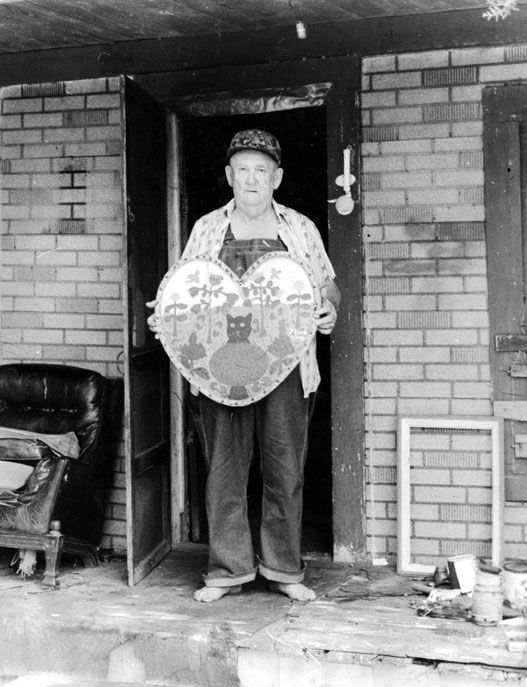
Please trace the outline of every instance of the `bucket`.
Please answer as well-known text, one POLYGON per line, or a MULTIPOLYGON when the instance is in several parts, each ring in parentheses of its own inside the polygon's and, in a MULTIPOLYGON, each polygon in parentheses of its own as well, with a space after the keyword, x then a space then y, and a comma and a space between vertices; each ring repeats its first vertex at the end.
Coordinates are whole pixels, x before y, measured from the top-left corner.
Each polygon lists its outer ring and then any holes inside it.
POLYGON ((473 621, 479 625, 495 625, 502 620, 503 602, 502 582, 501 575, 480 571, 476 575, 475 587, 473 592, 471 612, 473 621))
POLYGON ((522 560, 506 562, 503 566, 503 589, 504 599, 514 608, 523 612, 527 611, 527 561, 522 560))

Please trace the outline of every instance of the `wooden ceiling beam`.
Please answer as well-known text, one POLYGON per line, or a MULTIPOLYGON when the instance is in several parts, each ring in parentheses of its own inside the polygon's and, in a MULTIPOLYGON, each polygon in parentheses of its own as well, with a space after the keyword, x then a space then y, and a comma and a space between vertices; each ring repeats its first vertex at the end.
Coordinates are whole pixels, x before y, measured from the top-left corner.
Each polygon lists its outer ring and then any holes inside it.
POLYGON ((527 19, 524 12, 510 20, 490 22, 483 19, 480 10, 450 12, 386 18, 378 18, 307 26, 307 40, 297 40, 295 27, 263 31, 223 33, 218 35, 121 42, 109 44, 42 51, 32 51, 0 55, 0 85, 76 79, 123 74, 142 74, 274 62, 311 58, 383 54, 435 49, 525 43, 527 32, 527 19))

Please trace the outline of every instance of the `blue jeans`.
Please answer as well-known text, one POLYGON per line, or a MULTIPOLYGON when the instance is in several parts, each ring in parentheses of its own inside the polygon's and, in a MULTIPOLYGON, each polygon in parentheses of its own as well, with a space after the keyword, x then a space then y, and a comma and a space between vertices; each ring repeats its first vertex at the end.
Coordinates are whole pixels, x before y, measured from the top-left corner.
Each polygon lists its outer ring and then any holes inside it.
POLYGON ((194 401, 194 418, 207 464, 206 506, 209 528, 209 550, 208 571, 204 582, 209 586, 233 586, 253 580, 258 572, 267 579, 287 583, 301 582, 305 573, 300 549, 304 470, 307 451, 308 427, 315 396, 304 399, 299 371, 297 367, 279 386, 264 399, 245 407, 230 407, 215 402, 201 394, 194 401), (263 487, 259 558, 254 554, 248 516, 247 488, 255 435, 259 446, 263 487))

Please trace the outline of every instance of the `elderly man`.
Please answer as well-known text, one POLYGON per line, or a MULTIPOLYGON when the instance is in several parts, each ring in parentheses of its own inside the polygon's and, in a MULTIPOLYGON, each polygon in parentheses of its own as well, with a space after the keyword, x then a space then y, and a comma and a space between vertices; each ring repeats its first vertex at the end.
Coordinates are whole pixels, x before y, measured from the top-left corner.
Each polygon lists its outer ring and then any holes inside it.
MULTIPOLYGON (((212 602, 227 594, 240 592, 242 585, 254 579, 258 573, 269 580, 271 588, 295 600, 307 601, 315 598, 315 592, 302 584, 305 568, 300 549, 303 477, 307 448, 308 425, 316 389, 320 380, 316 359, 316 339, 314 338, 298 365, 281 384, 261 400, 243 407, 223 406, 200 393, 192 399, 193 414, 207 464, 206 506, 209 529, 209 558, 205 586, 194 593, 196 601, 212 602), (259 556, 254 554, 247 513, 247 484, 255 437, 259 446, 263 487, 259 556)), ((264 131, 248 130, 237 133, 233 138, 227 152, 226 178, 235 196, 227 205, 200 218, 195 224, 182 258, 219 258, 241 277, 253 262, 267 252, 286 251, 309 267, 322 297, 316 323, 319 332, 329 334, 335 325, 340 296, 334 281, 335 275, 316 227, 308 218, 274 201, 273 194, 282 181, 281 150, 276 137, 264 131)))

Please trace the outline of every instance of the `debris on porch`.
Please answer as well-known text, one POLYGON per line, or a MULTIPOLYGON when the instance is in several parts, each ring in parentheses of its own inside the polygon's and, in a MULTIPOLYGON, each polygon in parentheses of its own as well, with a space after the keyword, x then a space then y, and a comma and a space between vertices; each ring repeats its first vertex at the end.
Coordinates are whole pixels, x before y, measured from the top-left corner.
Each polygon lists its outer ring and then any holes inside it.
POLYGON ((305 605, 269 591, 262 579, 246 586, 243 594, 225 597, 214 604, 196 604, 191 593, 199 586, 206 559, 206 547, 183 545, 169 555, 149 576, 132 589, 126 585, 125 561, 119 558, 102 562, 98 568, 82 568, 67 560, 61 570, 61 586, 56 592, 43 588, 38 578, 23 580, 9 572, 7 564, 0 566, 1 622, 3 649, 0 659, 0 685, 45 673, 67 676, 70 685, 90 687, 116 683, 115 665, 122 665, 120 677, 139 675, 141 684, 194 687, 343 687, 422 686, 433 687, 513 684, 517 687, 527 685, 527 658, 525 652, 508 651, 503 627, 479 625, 461 618, 419 616, 415 607, 424 601, 425 593, 414 588, 416 581, 396 574, 390 567, 337 565, 325 559, 309 561, 307 583, 317 591, 317 600, 305 605))

